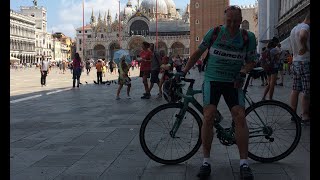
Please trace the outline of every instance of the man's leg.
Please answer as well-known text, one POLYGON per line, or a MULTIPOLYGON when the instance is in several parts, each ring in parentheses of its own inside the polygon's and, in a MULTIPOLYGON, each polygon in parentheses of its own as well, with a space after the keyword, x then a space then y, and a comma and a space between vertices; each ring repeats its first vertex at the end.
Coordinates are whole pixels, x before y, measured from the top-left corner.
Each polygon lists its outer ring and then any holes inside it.
POLYGON ((41 85, 43 85, 43 78, 44 76, 42 72, 41 75, 41 80, 40 78, 41 82, 41 85))
POLYGON ((269 88, 270 86, 269 93, 269 100, 272 100, 273 98, 274 90, 277 79, 277 73, 271 75, 270 85, 269 88))
POLYGON ((120 96, 120 92, 123 86, 122 82, 121 84, 120 82, 119 85, 116 96, 116 99, 120 99, 119 94, 120 96))
POLYGON ((131 85, 130 83, 127 87, 127 96, 130 97, 130 93, 131 85))
POLYGON ((209 158, 210 156, 211 146, 213 139, 214 133, 213 129, 214 119, 217 109, 218 108, 214 105, 210 105, 212 104, 205 106, 203 109, 204 118, 203 123, 201 130, 201 137, 202 141, 203 151, 204 158, 209 158))
POLYGON ((301 100, 302 112, 302 120, 310 120, 310 115, 309 111, 310 103, 310 95, 308 94, 303 93, 301 100))
POLYGON ((147 95, 150 99, 150 91, 148 83, 147 75, 144 71, 143 78, 143 82, 146 94, 147 94, 146 97, 147 95))
MULTIPOLYGON (((235 126, 235 136, 236 144, 237 144, 240 156, 240 178, 243 179, 249 180, 253 180, 253 174, 248 162, 248 150, 249 132, 245 117, 245 97, 244 93, 241 88, 227 88, 222 92, 225 100, 231 112, 232 118, 234 122, 235 126)), ((276 78, 276 73, 275 76, 276 78)))
POLYGON ((271 82, 270 84, 271 80, 271 75, 268 75, 266 80, 267 82, 267 86, 266 84, 265 90, 263 95, 262 100, 265 100, 265 98, 268 92, 269 92, 270 86, 271 82))
POLYGON ((46 87, 46 83, 47 71, 44 71, 44 76, 43 83, 46 87))
POLYGON ((302 107, 302 120, 310 120, 309 108, 310 104, 310 72, 309 65, 303 65, 301 69, 302 69, 301 77, 302 83, 302 89, 303 95, 301 99, 302 99, 301 103, 302 107))
POLYGON ((99 84, 99 72, 97 72, 97 84, 99 84))
POLYGON ((294 112, 297 113, 297 109, 298 101, 299 94, 300 92, 296 90, 292 90, 290 97, 290 105, 294 112))
POLYGON ((239 105, 235 105, 237 106, 232 107, 231 111, 232 117, 234 121, 235 125, 235 136, 238 148, 239 149, 240 159, 247 159, 248 157, 248 144, 249 132, 246 121, 245 116, 245 108, 239 105))

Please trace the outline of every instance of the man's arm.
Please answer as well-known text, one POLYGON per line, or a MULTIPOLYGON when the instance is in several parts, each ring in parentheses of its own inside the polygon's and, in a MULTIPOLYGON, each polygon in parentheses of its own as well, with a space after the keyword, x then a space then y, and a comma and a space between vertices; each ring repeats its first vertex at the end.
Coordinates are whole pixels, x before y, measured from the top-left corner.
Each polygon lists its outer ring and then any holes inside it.
POLYGON ((257 58, 257 54, 256 47, 257 47, 255 35, 251 32, 248 32, 249 42, 246 54, 245 65, 241 68, 240 73, 244 73, 246 74, 252 70, 255 67, 257 58))
POLYGON ((308 49, 307 44, 308 36, 309 32, 307 30, 303 29, 299 32, 299 36, 300 40, 299 38, 302 47, 301 48, 299 51, 299 55, 303 55, 304 54, 308 51, 310 50, 308 49))
POLYGON ((240 73, 244 73, 247 74, 249 72, 255 67, 256 63, 255 61, 252 61, 247 63, 241 68, 240 73))
POLYGON ((188 61, 184 69, 183 68, 183 73, 186 74, 194 65, 204 52, 206 50, 202 50, 198 48, 192 55, 188 61))

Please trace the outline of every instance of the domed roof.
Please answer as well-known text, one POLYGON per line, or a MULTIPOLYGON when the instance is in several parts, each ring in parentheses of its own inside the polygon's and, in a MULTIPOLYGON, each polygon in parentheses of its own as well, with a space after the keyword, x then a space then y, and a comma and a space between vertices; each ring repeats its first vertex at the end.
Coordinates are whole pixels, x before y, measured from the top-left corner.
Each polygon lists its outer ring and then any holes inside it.
POLYGON ((168 13, 169 13, 174 16, 175 16, 176 12, 176 6, 174 2, 172 1, 174 0, 164 0, 167 5, 168 13))
MULTIPOLYGON (((149 12, 149 9, 151 13, 156 10, 156 0, 143 0, 141 3, 141 8, 146 10, 146 12, 149 12)), ((166 4, 165 0, 157 0, 157 7, 158 13, 163 14, 168 14, 167 4, 166 4)))

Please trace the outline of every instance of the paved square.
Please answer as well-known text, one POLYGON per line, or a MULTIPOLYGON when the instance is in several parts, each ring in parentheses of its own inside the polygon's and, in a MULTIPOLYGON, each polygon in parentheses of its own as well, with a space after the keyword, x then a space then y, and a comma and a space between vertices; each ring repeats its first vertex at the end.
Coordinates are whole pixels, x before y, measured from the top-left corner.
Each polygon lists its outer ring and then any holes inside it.
MULTIPOLYGON (((154 108, 167 102, 163 99, 156 99, 157 85, 153 88, 151 99, 146 100, 139 99, 143 92, 142 80, 136 76, 140 73, 137 69, 131 72, 132 81, 132 99, 125 99, 126 88, 122 89, 121 100, 115 100, 117 84, 103 85, 94 85, 92 80, 96 80, 96 73, 94 69, 88 76, 84 72, 81 77, 82 85, 78 88, 72 89, 71 73, 60 74, 58 69, 53 69, 47 78, 48 86, 41 87, 39 70, 31 69, 24 70, 11 70, 10 125, 10 157, 11 167, 10 172, 12 180, 61 179, 83 179, 88 180, 92 179, 121 180, 125 179, 150 180, 160 179, 189 180, 195 179, 202 160, 201 149, 189 160, 178 165, 169 166, 157 163, 149 159, 142 150, 139 141, 139 128, 145 116, 154 108)), ((255 180, 274 179, 310 180, 310 127, 303 126, 301 139, 298 146, 293 153, 279 162, 264 164, 250 160, 251 166, 255 175, 255 180)), ((235 145, 229 147, 223 146, 215 137, 212 148, 212 169, 213 173, 210 179, 232 180, 239 178, 239 159, 238 151, 235 145)), ((276 86, 274 98, 288 104, 292 81, 287 74, 284 87, 276 86)), ((264 89, 260 86, 261 82, 257 79, 253 81, 253 86, 249 86, 249 95, 256 101, 260 100, 264 89)), ((189 77, 196 79, 195 88, 201 88, 203 77, 193 69, 189 77)), ((219 107, 225 113, 225 117, 231 116, 222 98, 219 107)), ((103 79, 113 80, 117 79, 117 75, 111 75, 107 73, 103 79)), ((201 102, 201 95, 196 96, 201 102)))

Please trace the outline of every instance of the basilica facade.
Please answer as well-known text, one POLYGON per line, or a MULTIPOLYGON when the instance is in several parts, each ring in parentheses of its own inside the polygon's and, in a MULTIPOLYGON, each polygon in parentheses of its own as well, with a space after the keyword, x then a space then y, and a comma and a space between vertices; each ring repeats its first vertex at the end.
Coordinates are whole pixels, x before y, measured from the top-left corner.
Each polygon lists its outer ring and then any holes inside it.
POLYGON ((82 27, 76 29, 76 50, 80 55, 86 59, 100 59, 98 58, 112 59, 114 50, 119 49, 128 49, 133 59, 140 51, 142 42, 146 41, 150 43, 154 43, 158 42, 158 51, 163 50, 167 54, 179 55, 183 57, 189 56, 190 38, 190 15, 189 4, 186 7, 183 13, 177 9, 173 0, 157 0, 157 8, 156 5, 156 0, 144 0, 135 7, 132 7, 131 1, 129 0, 128 1, 125 8, 120 12, 120 23, 119 20, 119 16, 117 13, 114 18, 112 18, 109 11, 105 13, 103 17, 100 12, 97 18, 94 15, 92 9, 92 14, 90 18, 90 23, 82 27))

